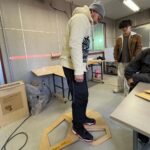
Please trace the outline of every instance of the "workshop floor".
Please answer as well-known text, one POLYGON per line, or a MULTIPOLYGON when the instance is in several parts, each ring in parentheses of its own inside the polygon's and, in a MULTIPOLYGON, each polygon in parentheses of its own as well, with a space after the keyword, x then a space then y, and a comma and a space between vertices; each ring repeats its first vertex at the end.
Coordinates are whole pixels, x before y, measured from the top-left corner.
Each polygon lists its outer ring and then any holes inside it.
MULTIPOLYGON (((121 94, 113 94, 112 90, 115 88, 116 82, 116 76, 112 76, 106 75, 104 77, 104 84, 99 83, 94 85, 90 83, 89 94, 89 101, 88 108, 92 109, 102 114, 103 117, 109 126, 112 134, 112 138, 104 143, 100 145, 96 146, 91 146, 88 144, 81 141, 80 141, 68 147, 64 149, 66 150, 118 150, 132 150, 132 130, 121 124, 112 120, 110 117, 110 115, 113 111, 123 99, 125 95, 121 94)), ((45 110, 37 116, 33 116, 26 121, 23 125, 18 131, 23 131, 27 133, 29 138, 28 142, 24 149, 25 150, 39 150, 39 146, 42 134, 45 128, 46 128, 55 120, 61 115, 65 112, 71 111, 70 110, 71 102, 68 102, 65 104, 61 101, 57 99, 53 99, 49 104, 45 110)), ((0 148, 4 143, 7 138, 12 132, 22 121, 22 120, 0 129, 0 148)), ((59 139, 63 137, 65 133, 64 129, 66 128, 65 124, 62 124, 50 137, 52 144, 56 143, 59 139)), ((7 150, 17 150, 20 146, 24 144, 24 140, 25 140, 24 136, 21 135, 17 137, 7 146, 7 150)), ((144 149, 141 150, 150 150, 150 145, 146 145, 144 149)))

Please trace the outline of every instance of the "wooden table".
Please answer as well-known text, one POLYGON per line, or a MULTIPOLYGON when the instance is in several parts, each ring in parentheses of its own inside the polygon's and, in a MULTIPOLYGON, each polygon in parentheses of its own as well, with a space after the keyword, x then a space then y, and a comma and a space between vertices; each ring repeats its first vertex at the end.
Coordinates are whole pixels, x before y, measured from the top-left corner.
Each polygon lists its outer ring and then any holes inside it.
POLYGON ((64 73, 62 66, 58 65, 53 65, 55 66, 48 66, 32 70, 32 71, 36 76, 40 77, 48 75, 52 75, 53 77, 53 83, 55 96, 57 91, 56 88, 58 88, 62 90, 63 98, 64 102, 66 102, 68 98, 66 100, 65 95, 65 93, 64 80, 63 80, 65 76, 64 73), (61 86, 57 85, 55 81, 55 76, 57 76, 61 78, 61 86))
POLYGON ((48 66, 36 69, 32 70, 33 73, 37 76, 41 76, 54 74, 60 76, 65 77, 62 67, 63 66, 57 65, 53 65, 55 66, 48 66))
POLYGON ((88 60, 88 64, 87 62, 88 66, 92 67, 91 68, 92 74, 92 80, 95 81, 101 81, 99 82, 104 83, 103 80, 104 68, 103 64, 104 60, 99 59, 97 60, 91 59, 93 60, 88 60), (100 72, 101 70, 100 75, 100 79, 98 80, 94 80, 94 74, 97 73, 93 70, 93 66, 100 66, 100 72))
POLYGON ((150 137, 150 102, 136 96, 134 95, 137 93, 142 92, 145 90, 149 90, 150 88, 150 84, 140 82, 133 90, 121 103, 115 110, 111 115, 112 118, 132 128, 133 130, 133 148, 134 150, 138 150, 138 143, 137 134, 138 132, 150 137))
MULTIPOLYGON (((63 80, 65 76, 64 73, 63 69, 61 65, 56 65, 52 66, 47 66, 40 68, 32 70, 32 73, 39 77, 50 75, 54 76, 53 77, 53 82, 55 95, 57 91, 56 92, 56 88, 60 88, 62 91, 64 102, 66 102, 65 93, 64 80, 63 80), (55 81, 55 76, 57 76, 61 78, 61 86, 57 85, 55 81)), ((101 77, 100 82, 101 80, 103 84, 103 61, 99 59, 100 60, 90 60, 88 61, 88 65, 92 67, 92 80, 93 78, 93 73, 94 73, 93 69, 93 65, 99 65, 101 68, 101 77)), ((69 99, 69 95, 68 93, 68 98, 66 99, 69 99)))

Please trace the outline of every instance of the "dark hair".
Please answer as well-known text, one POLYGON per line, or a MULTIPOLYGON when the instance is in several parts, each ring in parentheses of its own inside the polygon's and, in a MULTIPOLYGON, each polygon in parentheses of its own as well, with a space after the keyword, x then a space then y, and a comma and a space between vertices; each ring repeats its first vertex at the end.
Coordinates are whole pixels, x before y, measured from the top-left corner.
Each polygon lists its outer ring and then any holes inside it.
POLYGON ((119 29, 126 28, 124 27, 132 26, 132 21, 130 20, 124 20, 122 21, 121 21, 119 25, 119 29))

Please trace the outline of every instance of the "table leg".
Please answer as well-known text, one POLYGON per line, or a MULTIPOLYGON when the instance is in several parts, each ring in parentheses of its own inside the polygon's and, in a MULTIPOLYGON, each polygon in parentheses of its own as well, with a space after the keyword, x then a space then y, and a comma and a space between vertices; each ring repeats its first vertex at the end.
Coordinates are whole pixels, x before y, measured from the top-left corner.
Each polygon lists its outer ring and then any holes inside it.
POLYGON ((64 87, 63 77, 61 77, 62 87, 63 98, 65 98, 65 94, 64 87))
POLYGON ((103 63, 102 61, 100 65, 101 73, 101 79, 103 82, 103 63))
POLYGON ((134 130, 133 131, 133 150, 138 150, 138 135, 137 137, 138 133, 134 130))
POLYGON ((93 79, 93 65, 91 65, 92 77, 92 81, 93 79))
POLYGON ((72 101, 72 96, 70 100, 71 93, 69 89, 68 90, 68 100, 72 101))
POLYGON ((52 96, 51 85, 51 79, 49 75, 48 79, 49 83, 48 89, 49 87, 50 97, 52 96))
POLYGON ((53 73, 53 81, 54 89, 54 93, 56 93, 56 89, 55 82, 55 75, 53 73))

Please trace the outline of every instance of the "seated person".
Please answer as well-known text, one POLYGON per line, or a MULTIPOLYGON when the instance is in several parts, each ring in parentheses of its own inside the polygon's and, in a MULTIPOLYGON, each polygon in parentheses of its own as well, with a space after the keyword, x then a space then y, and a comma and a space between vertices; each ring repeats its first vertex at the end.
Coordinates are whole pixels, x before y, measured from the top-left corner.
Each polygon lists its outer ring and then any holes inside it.
MULTIPOLYGON (((144 50, 135 57, 128 65, 125 70, 125 76, 127 80, 128 84, 130 88, 130 91, 135 87, 138 82, 143 82, 150 83, 150 48, 148 48, 144 50)), ((143 135, 139 133, 138 136, 139 140, 144 143, 148 143, 149 141, 149 137, 143 135)))

